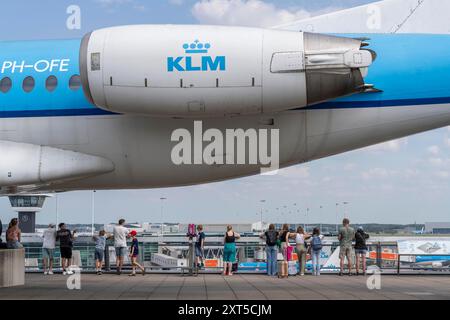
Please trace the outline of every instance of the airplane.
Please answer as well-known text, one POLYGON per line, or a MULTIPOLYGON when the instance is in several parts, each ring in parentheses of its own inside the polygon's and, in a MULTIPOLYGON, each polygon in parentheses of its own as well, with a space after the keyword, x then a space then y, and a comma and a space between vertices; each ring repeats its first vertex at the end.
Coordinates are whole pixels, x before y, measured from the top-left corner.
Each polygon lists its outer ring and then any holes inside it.
POLYGON ((414 263, 412 263, 412 267, 418 268, 421 267, 434 268, 438 269, 441 268, 450 267, 450 256, 417 256, 414 263))
MULTIPOLYGON (((141 189, 195 185, 253 175, 261 172, 261 163, 232 163, 235 149, 217 148, 211 154, 217 161, 210 163, 196 159, 189 163, 173 163, 174 149, 182 139, 173 139, 176 130, 190 133, 195 141, 188 145, 201 153, 209 140, 203 134, 209 131, 227 137, 227 130, 237 129, 273 132, 279 131, 279 166, 283 168, 331 156, 410 135, 450 125, 450 23, 446 15, 450 8, 449 1, 429 0, 387 0, 333 13, 269 29, 217 26, 187 25, 133 25, 96 30, 77 40, 13 41, 0 42, 0 191, 2 195, 90 190, 141 189)), ((251 150, 246 150, 246 158, 251 158, 251 150)))

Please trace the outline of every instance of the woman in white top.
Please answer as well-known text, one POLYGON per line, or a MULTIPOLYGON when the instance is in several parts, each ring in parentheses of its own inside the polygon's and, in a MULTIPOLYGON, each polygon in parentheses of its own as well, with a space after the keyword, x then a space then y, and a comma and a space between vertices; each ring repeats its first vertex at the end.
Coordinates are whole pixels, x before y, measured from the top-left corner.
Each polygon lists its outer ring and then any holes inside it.
POLYGON ((299 274, 300 276, 304 276, 305 272, 306 260, 307 249, 306 247, 305 240, 311 239, 311 235, 306 233, 303 228, 303 227, 299 226, 295 235, 296 245, 296 252, 298 257, 299 265, 299 274))

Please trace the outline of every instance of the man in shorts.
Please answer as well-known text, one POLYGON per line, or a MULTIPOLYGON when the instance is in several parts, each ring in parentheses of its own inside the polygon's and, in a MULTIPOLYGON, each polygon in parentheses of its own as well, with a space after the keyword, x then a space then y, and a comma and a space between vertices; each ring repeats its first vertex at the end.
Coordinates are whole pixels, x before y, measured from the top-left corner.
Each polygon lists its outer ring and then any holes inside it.
POLYGON ((75 237, 76 231, 72 232, 67 228, 65 223, 59 223, 59 229, 56 235, 56 240, 60 242, 61 263, 63 271, 63 275, 71 275, 74 273, 70 269, 72 257, 73 241, 75 237))
POLYGON ((343 221, 343 227, 340 228, 338 238, 340 242, 340 271, 339 275, 342 276, 344 270, 345 258, 347 258, 348 264, 349 276, 353 275, 352 274, 352 260, 353 252, 352 243, 355 238, 355 231, 350 225, 350 221, 346 217, 343 221))
POLYGON ((43 240, 42 255, 43 263, 44 275, 53 275, 53 267, 54 253, 56 245, 56 232, 54 224, 50 224, 43 234, 43 240))
POLYGON ((203 231, 203 225, 198 225, 197 228, 198 233, 197 237, 197 241, 195 244, 195 248, 196 264, 199 269, 205 268, 204 267, 204 252, 205 234, 203 231))
POLYGON ((125 226, 125 220, 120 218, 118 225, 114 227, 113 235, 114 237, 114 244, 116 255, 117 275, 121 275, 124 262, 124 257, 128 254, 127 243, 127 239, 129 236, 129 230, 125 226))

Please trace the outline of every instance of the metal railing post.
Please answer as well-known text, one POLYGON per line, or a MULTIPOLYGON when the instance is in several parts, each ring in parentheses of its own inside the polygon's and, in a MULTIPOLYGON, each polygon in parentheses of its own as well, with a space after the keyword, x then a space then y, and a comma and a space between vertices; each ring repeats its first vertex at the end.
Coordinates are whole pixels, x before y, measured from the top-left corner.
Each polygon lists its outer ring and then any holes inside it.
POLYGON ((105 269, 108 273, 109 272, 111 271, 110 262, 109 246, 110 245, 106 244, 105 249, 105 269))
POLYGON ((377 249, 376 248, 377 260, 377 265, 380 270, 382 269, 382 249, 381 242, 378 242, 376 247, 377 249))

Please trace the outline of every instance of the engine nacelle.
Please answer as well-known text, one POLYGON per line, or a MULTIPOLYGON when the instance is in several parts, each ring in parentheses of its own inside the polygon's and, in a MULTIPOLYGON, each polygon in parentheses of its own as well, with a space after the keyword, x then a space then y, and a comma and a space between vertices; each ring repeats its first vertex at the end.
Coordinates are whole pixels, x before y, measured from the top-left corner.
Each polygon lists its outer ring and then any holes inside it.
POLYGON ((362 40, 298 32, 270 30, 253 28, 206 26, 138 25, 97 30, 85 36, 80 49, 80 69, 85 94, 92 103, 105 110, 114 112, 169 117, 214 117, 277 112, 310 105, 363 91, 365 87, 363 76, 375 58, 372 51, 362 49, 362 40))

